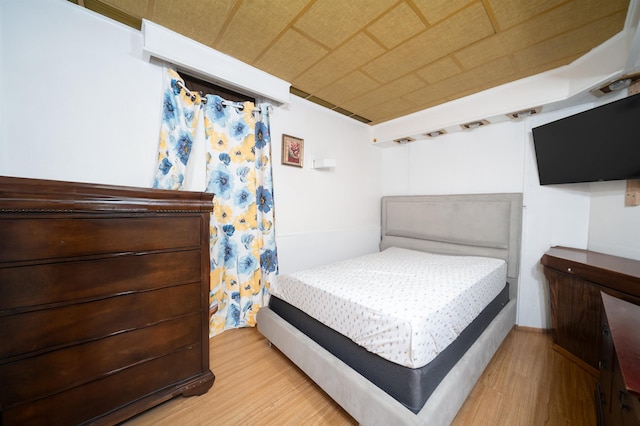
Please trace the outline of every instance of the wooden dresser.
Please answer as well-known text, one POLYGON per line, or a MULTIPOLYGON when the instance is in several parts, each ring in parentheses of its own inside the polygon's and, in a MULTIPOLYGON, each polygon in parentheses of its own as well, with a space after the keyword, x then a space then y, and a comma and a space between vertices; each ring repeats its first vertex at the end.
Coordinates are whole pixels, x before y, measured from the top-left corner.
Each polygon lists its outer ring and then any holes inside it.
POLYGON ((593 375, 597 377, 600 358, 600 350, 602 338, 601 325, 602 310, 601 291, 613 296, 640 305, 640 261, 584 250, 562 247, 553 247, 546 252, 540 261, 544 266, 544 273, 549 283, 554 347, 587 368, 593 375))
POLYGON ((209 367, 208 322, 209 272, 209 220, 213 202, 210 194, 0 177, 0 425, 39 425, 114 424, 180 394, 187 396, 205 393, 213 385, 214 377, 209 367))
POLYGON ((640 326, 640 307, 620 299, 601 293, 604 310, 601 330, 603 338, 601 367, 596 398, 599 425, 615 425, 636 426, 640 425, 640 334, 638 330, 640 326))

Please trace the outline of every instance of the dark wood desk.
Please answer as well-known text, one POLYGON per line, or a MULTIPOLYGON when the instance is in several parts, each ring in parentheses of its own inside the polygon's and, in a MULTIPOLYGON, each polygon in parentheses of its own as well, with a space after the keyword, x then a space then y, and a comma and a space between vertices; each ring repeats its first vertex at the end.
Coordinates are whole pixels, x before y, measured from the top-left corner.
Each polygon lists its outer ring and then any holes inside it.
POLYGON ((640 261, 585 250, 562 247, 553 247, 546 252, 540 261, 544 267, 544 273, 549 283, 552 321, 552 330, 555 349, 582 365, 594 375, 598 375, 602 335, 600 330, 602 313, 601 290, 605 293, 636 304, 640 304, 640 261))
POLYGON ((640 334, 637 330, 640 326, 640 307, 609 295, 601 293, 604 310, 602 325, 602 333, 603 337, 601 367, 596 398, 599 425, 640 425, 640 334))

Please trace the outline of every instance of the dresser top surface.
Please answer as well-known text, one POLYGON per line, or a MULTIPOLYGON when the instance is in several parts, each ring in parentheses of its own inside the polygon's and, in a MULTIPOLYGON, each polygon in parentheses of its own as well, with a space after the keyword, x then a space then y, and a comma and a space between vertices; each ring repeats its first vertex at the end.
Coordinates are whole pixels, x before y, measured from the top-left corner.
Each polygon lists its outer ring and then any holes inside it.
POLYGON ((100 184, 70 182, 0 176, 0 213, 13 212, 39 212, 55 211, 76 212, 109 213, 113 211, 122 211, 146 213, 172 211, 209 212, 213 209, 212 201, 213 195, 206 193, 121 186, 100 184))
MULTIPOLYGON (((569 262, 583 265, 592 268, 602 269, 640 279, 640 261, 591 251, 566 247, 559 246, 550 248, 545 254, 544 257, 551 257, 569 262)), ((546 264, 543 256, 543 264, 546 264)))

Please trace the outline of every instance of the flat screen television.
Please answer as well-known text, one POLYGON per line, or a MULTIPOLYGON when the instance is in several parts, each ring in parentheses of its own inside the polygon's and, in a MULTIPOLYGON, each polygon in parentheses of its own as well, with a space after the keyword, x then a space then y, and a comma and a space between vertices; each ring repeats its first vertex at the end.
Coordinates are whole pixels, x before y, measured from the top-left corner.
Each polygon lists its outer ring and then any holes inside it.
POLYGON ((540 185, 602 181, 636 179, 640 178, 640 93, 538 127, 533 128, 534 145, 540 181, 540 185))

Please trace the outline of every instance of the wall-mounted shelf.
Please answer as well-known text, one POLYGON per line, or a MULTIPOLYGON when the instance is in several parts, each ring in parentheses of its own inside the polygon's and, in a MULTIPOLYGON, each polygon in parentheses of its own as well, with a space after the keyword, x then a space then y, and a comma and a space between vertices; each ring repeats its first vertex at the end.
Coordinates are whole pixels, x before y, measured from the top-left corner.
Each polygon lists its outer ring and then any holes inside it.
POLYGON ((327 169, 336 168, 337 164, 336 160, 334 159, 315 159, 317 160, 313 160, 313 164, 312 168, 315 169, 327 169))

